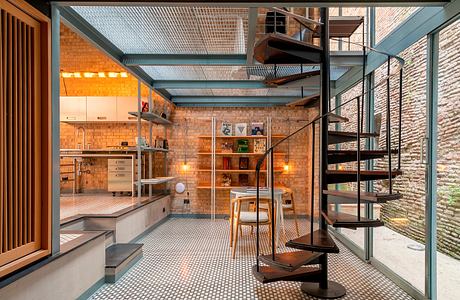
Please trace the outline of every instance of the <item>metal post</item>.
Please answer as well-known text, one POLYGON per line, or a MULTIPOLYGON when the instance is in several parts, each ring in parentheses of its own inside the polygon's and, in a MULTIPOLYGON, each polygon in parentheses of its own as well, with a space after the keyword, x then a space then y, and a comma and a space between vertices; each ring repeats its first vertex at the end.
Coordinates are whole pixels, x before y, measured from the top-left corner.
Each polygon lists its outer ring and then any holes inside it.
POLYGON ((51 218, 51 230, 52 238, 51 243, 52 251, 52 255, 59 253, 60 249, 60 12, 58 8, 54 3, 51 6, 51 87, 51 124, 51 140, 52 144, 51 148, 52 156, 52 166, 51 193, 52 197, 51 218))
MULTIPOLYGON (((329 12, 328 8, 321 8, 320 10, 321 20, 324 24, 321 31, 322 60, 321 61, 321 90, 320 115, 324 115, 328 113, 328 106, 330 95, 330 62, 329 39, 329 12)), ((328 208, 327 201, 327 195, 322 192, 328 188, 326 173, 328 166, 327 158, 328 154, 328 122, 329 118, 327 116, 320 119, 320 166, 319 170, 320 190, 320 202, 321 212, 328 214, 327 213, 328 208)), ((327 272, 327 254, 324 254, 324 257, 321 261, 321 268, 325 274, 320 281, 320 289, 328 289, 327 272)), ((327 231, 327 225, 324 217, 320 213, 320 228, 327 231)))
POLYGON ((138 80, 138 108, 137 129, 137 170, 138 174, 137 179, 137 201, 139 205, 141 201, 142 186, 141 184, 142 174, 142 151, 140 143, 141 135, 141 116, 142 112, 141 95, 141 82, 142 81, 138 80))
POLYGON ((399 76, 399 117, 398 136, 398 170, 401 170, 401 153, 402 133, 402 108, 403 88, 403 69, 401 68, 399 76))
MULTIPOLYGON (((273 150, 271 150, 270 155, 270 159, 272 163, 270 165, 271 188, 271 200, 272 212, 271 210, 272 218, 272 227, 271 225, 272 233, 272 258, 274 262, 275 260, 275 247, 276 249, 275 240, 275 229, 273 225, 274 220, 275 216, 274 211, 275 206, 274 203, 275 202, 274 193, 275 188, 274 185, 274 168, 273 170, 274 155, 273 150)), ((283 214, 282 209, 281 211, 277 211, 277 214, 283 214)), ((278 222, 277 226, 282 226, 278 222)), ((259 214, 258 210, 257 212, 257 216, 259 214)), ((282 208, 282 205, 278 205, 276 206, 281 206, 282 208)))
POLYGON ((388 57, 387 66, 387 103, 386 120, 387 134, 386 139, 386 143, 388 159, 388 165, 389 192, 391 195, 392 191, 392 167, 391 146, 391 110, 390 106, 391 102, 390 95, 390 77, 391 59, 392 58, 388 57))
POLYGON ((357 97, 357 150, 357 211, 358 221, 360 221, 361 217, 360 207, 361 203, 361 149, 360 151, 361 146, 360 137, 361 133, 360 124, 361 122, 360 105, 361 100, 360 97, 357 97))
POLYGON ((428 52, 427 59, 427 132, 426 186, 425 219, 426 217, 425 240, 426 247, 425 256, 425 295, 427 299, 437 299, 437 288, 436 284, 437 280, 436 266, 437 254, 437 237, 436 233, 437 225, 436 221, 437 187, 437 137, 438 77, 439 45, 439 33, 428 34, 427 48, 428 52))
POLYGON ((315 129, 315 122, 313 122, 312 125, 312 149, 311 154, 312 152, 311 169, 311 207, 310 216, 311 214, 310 221, 311 222, 310 226, 311 242, 313 242, 314 221, 314 198, 315 189, 314 185, 315 177, 315 129))
MULTIPOLYGON (((257 271, 258 273, 260 268, 259 265, 259 255, 260 251, 259 246, 259 219, 259 203, 260 195, 259 191, 260 177, 260 168, 258 168, 256 174, 256 225, 257 223, 256 230, 256 261, 257 271)), ((238 234, 238 232, 235 233, 238 234)))
MULTIPOLYGON (((148 166, 148 173, 149 179, 153 178, 153 159, 155 155, 156 154, 151 152, 153 151, 149 151, 148 154, 148 161, 149 159, 148 166)), ((150 86, 149 89, 149 93, 148 97, 149 111, 152 112, 153 110, 152 92, 152 88, 150 86)), ((152 122, 149 122, 149 143, 150 147, 154 147, 152 146, 153 138, 153 126, 152 122)), ((153 193, 153 186, 149 184, 149 198, 151 198, 153 193)), ((166 164, 166 160, 164 163, 166 164)), ((167 174, 164 175, 167 176, 167 174)))

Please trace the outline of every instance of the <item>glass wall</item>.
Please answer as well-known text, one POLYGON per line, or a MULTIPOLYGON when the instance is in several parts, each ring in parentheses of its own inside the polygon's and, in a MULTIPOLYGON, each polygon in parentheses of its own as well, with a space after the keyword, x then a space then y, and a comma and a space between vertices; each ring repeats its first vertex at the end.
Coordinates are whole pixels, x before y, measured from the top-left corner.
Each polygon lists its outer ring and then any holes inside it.
POLYGON ((460 299, 460 254, 460 121, 460 108, 459 104, 460 90, 460 19, 439 32, 438 109, 438 131, 437 158, 438 162, 437 173, 437 263, 438 299, 447 300, 460 299))

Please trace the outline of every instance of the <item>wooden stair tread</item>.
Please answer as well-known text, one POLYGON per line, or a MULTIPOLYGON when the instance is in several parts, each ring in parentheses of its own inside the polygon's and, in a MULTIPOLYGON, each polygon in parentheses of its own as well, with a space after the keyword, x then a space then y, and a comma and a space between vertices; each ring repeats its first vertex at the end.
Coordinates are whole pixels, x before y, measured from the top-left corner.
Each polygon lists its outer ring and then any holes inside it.
POLYGON ((264 83, 269 86, 280 86, 285 84, 291 82, 303 79, 314 76, 318 76, 320 75, 320 71, 319 70, 315 70, 313 71, 305 72, 286 76, 265 80, 264 83))
POLYGON ((312 232, 312 234, 308 234, 303 236, 287 242, 285 246, 292 248, 309 251, 327 253, 339 253, 339 249, 327 231, 328 230, 319 229, 312 232))
MULTIPOLYGON (((357 161, 357 150, 328 150, 328 163, 331 164, 350 162, 357 161)), ((387 150, 361 150, 361 160, 366 160, 382 158, 388 154, 387 150)), ((393 154, 397 154, 399 150, 392 150, 391 153, 393 154)))
POLYGON ((317 105, 318 103, 319 105, 320 94, 313 94, 293 101, 286 104, 286 106, 295 107, 295 106, 312 107, 317 105))
MULTIPOLYGON (((388 201, 397 200, 402 199, 402 194, 398 193, 389 194, 387 193, 364 192, 363 192, 360 192, 360 199, 364 201, 376 203, 384 203, 388 201)), ((333 196, 355 200, 357 199, 357 191, 351 191, 331 190, 324 190, 323 193, 329 196, 333 196)))
POLYGON ((257 267, 255 264, 252 268, 253 274, 258 281, 262 283, 267 283, 281 281, 295 281, 304 282, 317 281, 321 274, 321 270, 316 267, 302 267, 295 270, 291 272, 282 270, 269 266, 259 266, 259 271, 257 271, 257 267))
MULTIPOLYGON (((356 182, 357 178, 357 170, 327 170, 326 172, 328 184, 334 184, 350 182, 356 182)), ((362 170, 360 177, 361 181, 382 180, 388 179, 389 175, 388 170, 362 170)), ((392 178, 402 175, 402 172, 399 170, 392 170, 392 178)))
POLYGON ((297 64, 301 63, 316 64, 321 63, 321 56, 322 48, 317 46, 294 39, 290 36, 278 33, 271 33, 263 36, 256 44, 254 48, 254 57, 257 62, 264 64, 297 64))
POLYGON ((315 260, 320 257, 322 253, 307 251, 292 251, 294 252, 276 253, 274 261, 271 254, 267 255, 260 256, 259 259, 262 262, 273 267, 291 272, 315 260))
POLYGON ((333 211, 328 211, 327 214, 323 211, 322 214, 328 224, 334 227, 348 228, 353 229, 364 227, 375 227, 384 226, 384 223, 378 219, 374 220, 366 218, 361 216, 359 221, 357 216, 345 213, 333 211))
POLYGON ((349 119, 345 117, 338 115, 339 114, 330 113, 328 117, 329 119, 329 123, 345 123, 349 121, 349 119))
MULTIPOLYGON (((335 131, 330 131, 332 130, 328 131, 328 143, 329 145, 356 141, 357 133, 355 132, 335 131)), ((368 138, 377 137, 380 135, 377 133, 361 133, 360 138, 368 138)))
MULTIPOLYGON (((359 27, 364 21, 364 17, 360 16, 330 16, 329 21, 329 34, 330 38, 347 38, 354 34, 359 27)), ((319 25, 313 33, 313 37, 317 38, 320 37, 320 31, 321 27, 319 25)))

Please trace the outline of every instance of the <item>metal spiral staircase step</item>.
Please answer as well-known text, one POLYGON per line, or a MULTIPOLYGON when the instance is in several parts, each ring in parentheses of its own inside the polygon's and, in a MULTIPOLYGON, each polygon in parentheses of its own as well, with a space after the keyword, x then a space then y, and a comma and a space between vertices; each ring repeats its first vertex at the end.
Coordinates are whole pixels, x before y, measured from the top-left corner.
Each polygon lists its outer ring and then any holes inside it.
POLYGON ((325 253, 339 253, 339 249, 330 235, 327 230, 322 229, 318 229, 309 234, 303 236, 287 242, 285 246, 292 248, 309 251, 325 253))
POLYGON ((267 255, 259 256, 259 261, 263 263, 278 269, 287 271, 291 272, 305 265, 309 264, 316 261, 322 254, 322 253, 307 251, 292 251, 294 252, 276 253, 275 256, 275 260, 271 254, 267 255))
POLYGON ((291 272, 282 270, 269 266, 259 266, 259 270, 257 270, 257 266, 255 264, 252 268, 252 272, 255 277, 259 282, 264 283, 268 283, 282 281, 312 282, 318 282, 322 273, 320 269, 316 267, 302 267, 295 270, 291 272))
POLYGON ((370 219, 363 217, 357 218, 359 217, 354 215, 333 211, 328 211, 328 213, 322 212, 322 214, 328 224, 334 227, 339 228, 344 228, 353 229, 360 228, 377 227, 384 226, 383 222, 377 219, 376 220, 370 219))
MULTIPOLYGON (((356 32, 356 31, 364 21, 364 16, 329 16, 329 38, 348 38, 356 32)), ((312 36, 316 38, 320 37, 321 27, 317 27, 312 36)))
POLYGON ((321 61, 322 48, 311 44, 296 40, 289 36, 277 33, 270 33, 261 38, 254 47, 254 57, 257 62, 264 64, 298 64, 302 63, 307 64, 319 64, 321 61))
MULTIPOLYGON (((326 170, 327 182, 329 184, 334 184, 350 182, 356 182, 357 178, 357 170, 326 170)), ((361 170, 361 181, 382 180, 389 178, 389 172, 386 170, 361 170)), ((391 174, 393 178, 402 174, 401 170, 393 170, 391 174)))
MULTIPOLYGON (((332 131, 328 131, 328 143, 329 145, 356 141, 357 136, 356 132, 333 131, 332 131)), ((359 138, 368 138, 377 137, 380 135, 377 133, 361 133, 359 138)))
MULTIPOLYGON (((357 150, 328 150, 328 164, 333 164, 351 162, 357 161, 357 150)), ((363 162, 363 160, 367 160, 383 158, 388 154, 388 150, 360 150, 360 158, 363 162)), ((399 150, 391 150, 391 154, 397 154, 399 150)))
POLYGON ((315 76, 319 76, 320 75, 320 71, 319 70, 315 70, 313 71, 305 72, 286 76, 270 79, 264 81, 265 84, 271 87, 276 87, 281 86, 288 83, 299 80, 315 76))
MULTIPOLYGON (((350 203, 356 203, 358 194, 357 195, 357 191, 352 191, 330 190, 324 190, 323 193, 327 195, 329 203, 343 204, 350 203)), ((402 194, 398 193, 394 193, 390 194, 386 193, 364 192, 360 192, 360 200, 364 203, 385 203, 391 201, 398 200, 402 198, 402 194)))

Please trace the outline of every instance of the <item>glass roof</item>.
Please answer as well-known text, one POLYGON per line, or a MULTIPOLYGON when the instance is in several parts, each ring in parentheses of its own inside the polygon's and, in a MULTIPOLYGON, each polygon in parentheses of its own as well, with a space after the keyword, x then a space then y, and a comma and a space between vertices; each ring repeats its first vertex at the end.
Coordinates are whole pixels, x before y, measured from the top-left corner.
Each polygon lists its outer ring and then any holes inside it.
POLYGON ((248 8, 198 7, 164 7, 106 6, 73 6, 72 8, 123 52, 133 54, 147 53, 156 54, 242 54, 246 53, 246 46, 248 27, 248 8))

